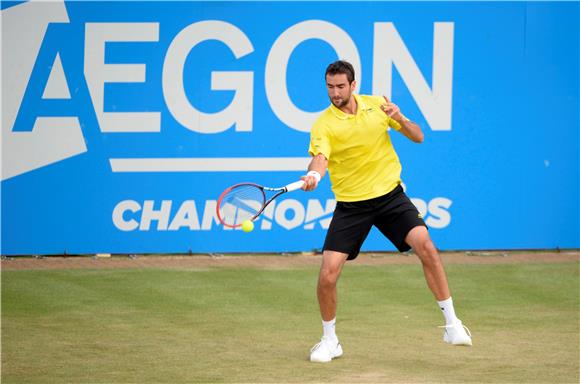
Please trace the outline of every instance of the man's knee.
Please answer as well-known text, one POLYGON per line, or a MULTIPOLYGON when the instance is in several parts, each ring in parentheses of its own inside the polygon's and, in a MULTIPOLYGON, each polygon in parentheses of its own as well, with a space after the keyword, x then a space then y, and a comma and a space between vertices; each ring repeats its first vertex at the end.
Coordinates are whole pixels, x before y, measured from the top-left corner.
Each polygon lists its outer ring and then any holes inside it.
POLYGON ((433 243, 429 237, 425 237, 418 240, 415 245, 414 249, 417 254, 424 255, 430 257, 438 256, 437 255, 437 251, 433 243))
POLYGON ((420 257, 424 264, 440 264, 440 258, 437 250, 431 240, 427 240, 423 241, 419 244, 419 248, 416 252, 419 257, 420 257))
POLYGON ((319 286, 326 288, 329 288, 335 286, 338 280, 339 272, 340 271, 336 268, 323 267, 320 271, 319 280, 319 286))
POLYGON ((426 228, 424 227, 415 227, 409 234, 407 240, 408 243, 419 257, 424 264, 430 264, 439 263, 440 259, 436 248, 430 237, 426 228))
POLYGON ((325 251, 323 263, 320 270, 319 281, 319 286, 326 287, 331 287, 335 286, 338 280, 343 264, 346 259, 347 255, 342 253, 325 251))

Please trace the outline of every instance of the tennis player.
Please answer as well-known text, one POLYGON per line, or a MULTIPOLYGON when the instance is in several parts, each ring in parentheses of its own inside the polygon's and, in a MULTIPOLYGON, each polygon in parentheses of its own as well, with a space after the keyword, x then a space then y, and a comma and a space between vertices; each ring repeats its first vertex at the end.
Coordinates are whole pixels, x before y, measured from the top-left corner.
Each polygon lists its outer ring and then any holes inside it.
POLYGON ((420 213, 403 191, 400 175, 402 168, 389 136, 388 127, 395 129, 415 143, 423 142, 423 134, 419 126, 405 117, 397 105, 383 97, 353 94, 356 84, 354 70, 351 64, 345 61, 336 61, 327 67, 325 75, 327 91, 331 104, 319 117, 312 127, 310 141, 309 152, 312 157, 307 174, 301 178, 305 181, 303 190, 313 191, 328 169, 337 204, 323 247, 323 258, 318 281, 317 292, 323 327, 323 338, 311 349, 310 360, 314 362, 327 362, 342 355, 343 351, 335 331, 337 304, 337 280, 346 261, 355 259, 371 228, 375 226, 402 252, 413 249, 422 264, 426 281, 437 301, 446 322, 443 340, 451 345, 472 345, 470 333, 456 316, 442 261, 433 243, 420 213))

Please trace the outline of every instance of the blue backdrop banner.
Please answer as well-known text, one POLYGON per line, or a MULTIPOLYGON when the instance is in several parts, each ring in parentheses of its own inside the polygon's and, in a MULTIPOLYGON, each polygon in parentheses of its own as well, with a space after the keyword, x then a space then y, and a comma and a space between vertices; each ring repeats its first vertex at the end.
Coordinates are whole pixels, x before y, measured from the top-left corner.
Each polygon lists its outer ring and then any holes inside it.
MULTIPOLYGON (((292 191, 270 206, 251 233, 223 228, 216 219, 216 201, 223 189, 244 180, 277 187, 296 180, 306 172, 310 124, 329 104, 323 76, 327 64, 341 57, 356 67, 360 94, 387 95, 426 132, 424 144, 414 144, 395 131, 389 132, 403 164, 403 179, 409 195, 424 216, 439 249, 579 248, 579 2, 560 2, 74 2, 48 2, 2 2, 2 254, 173 253, 303 251, 321 248, 336 202, 326 177, 315 192, 292 191)), ((363 250, 394 250, 393 246, 373 230, 363 250)))

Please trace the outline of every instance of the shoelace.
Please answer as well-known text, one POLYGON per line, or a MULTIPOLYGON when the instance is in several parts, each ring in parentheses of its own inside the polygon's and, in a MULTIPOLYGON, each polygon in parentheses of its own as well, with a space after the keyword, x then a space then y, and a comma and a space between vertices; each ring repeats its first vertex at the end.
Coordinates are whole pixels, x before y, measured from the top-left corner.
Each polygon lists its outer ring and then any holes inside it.
MULTIPOLYGON (((325 339, 323 338, 322 337, 321 341, 311 348, 311 353, 313 352, 320 347, 323 342, 325 342, 325 339)), ((340 346, 340 342, 337 343, 337 348, 339 344, 340 346)))
MULTIPOLYGON (((447 328, 452 328, 458 325, 456 324, 452 324, 450 325, 438 326, 438 328, 445 328, 447 331, 447 328)), ((461 322, 461 325, 466 331, 469 337, 471 337, 471 333, 469 329, 464 325, 461 322)))
POLYGON ((311 348, 311 353, 313 352, 320 347, 320 346, 324 341, 322 338, 321 341, 315 345, 311 348))

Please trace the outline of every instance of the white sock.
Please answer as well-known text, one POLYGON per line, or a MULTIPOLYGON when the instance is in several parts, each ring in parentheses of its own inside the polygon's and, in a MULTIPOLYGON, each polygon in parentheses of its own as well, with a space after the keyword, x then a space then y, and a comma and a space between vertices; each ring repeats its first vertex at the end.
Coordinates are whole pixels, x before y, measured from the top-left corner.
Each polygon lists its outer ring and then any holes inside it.
POLYGON ((445 318, 446 324, 446 325, 450 325, 460 321, 459 320, 456 316, 453 304, 453 300, 450 296, 448 299, 441 301, 437 301, 438 304, 445 318))
POLYGON ((322 320, 323 328, 323 337, 327 339, 333 340, 338 338, 337 337, 335 331, 335 326, 336 318, 333 319, 329 321, 326 321, 322 320))

